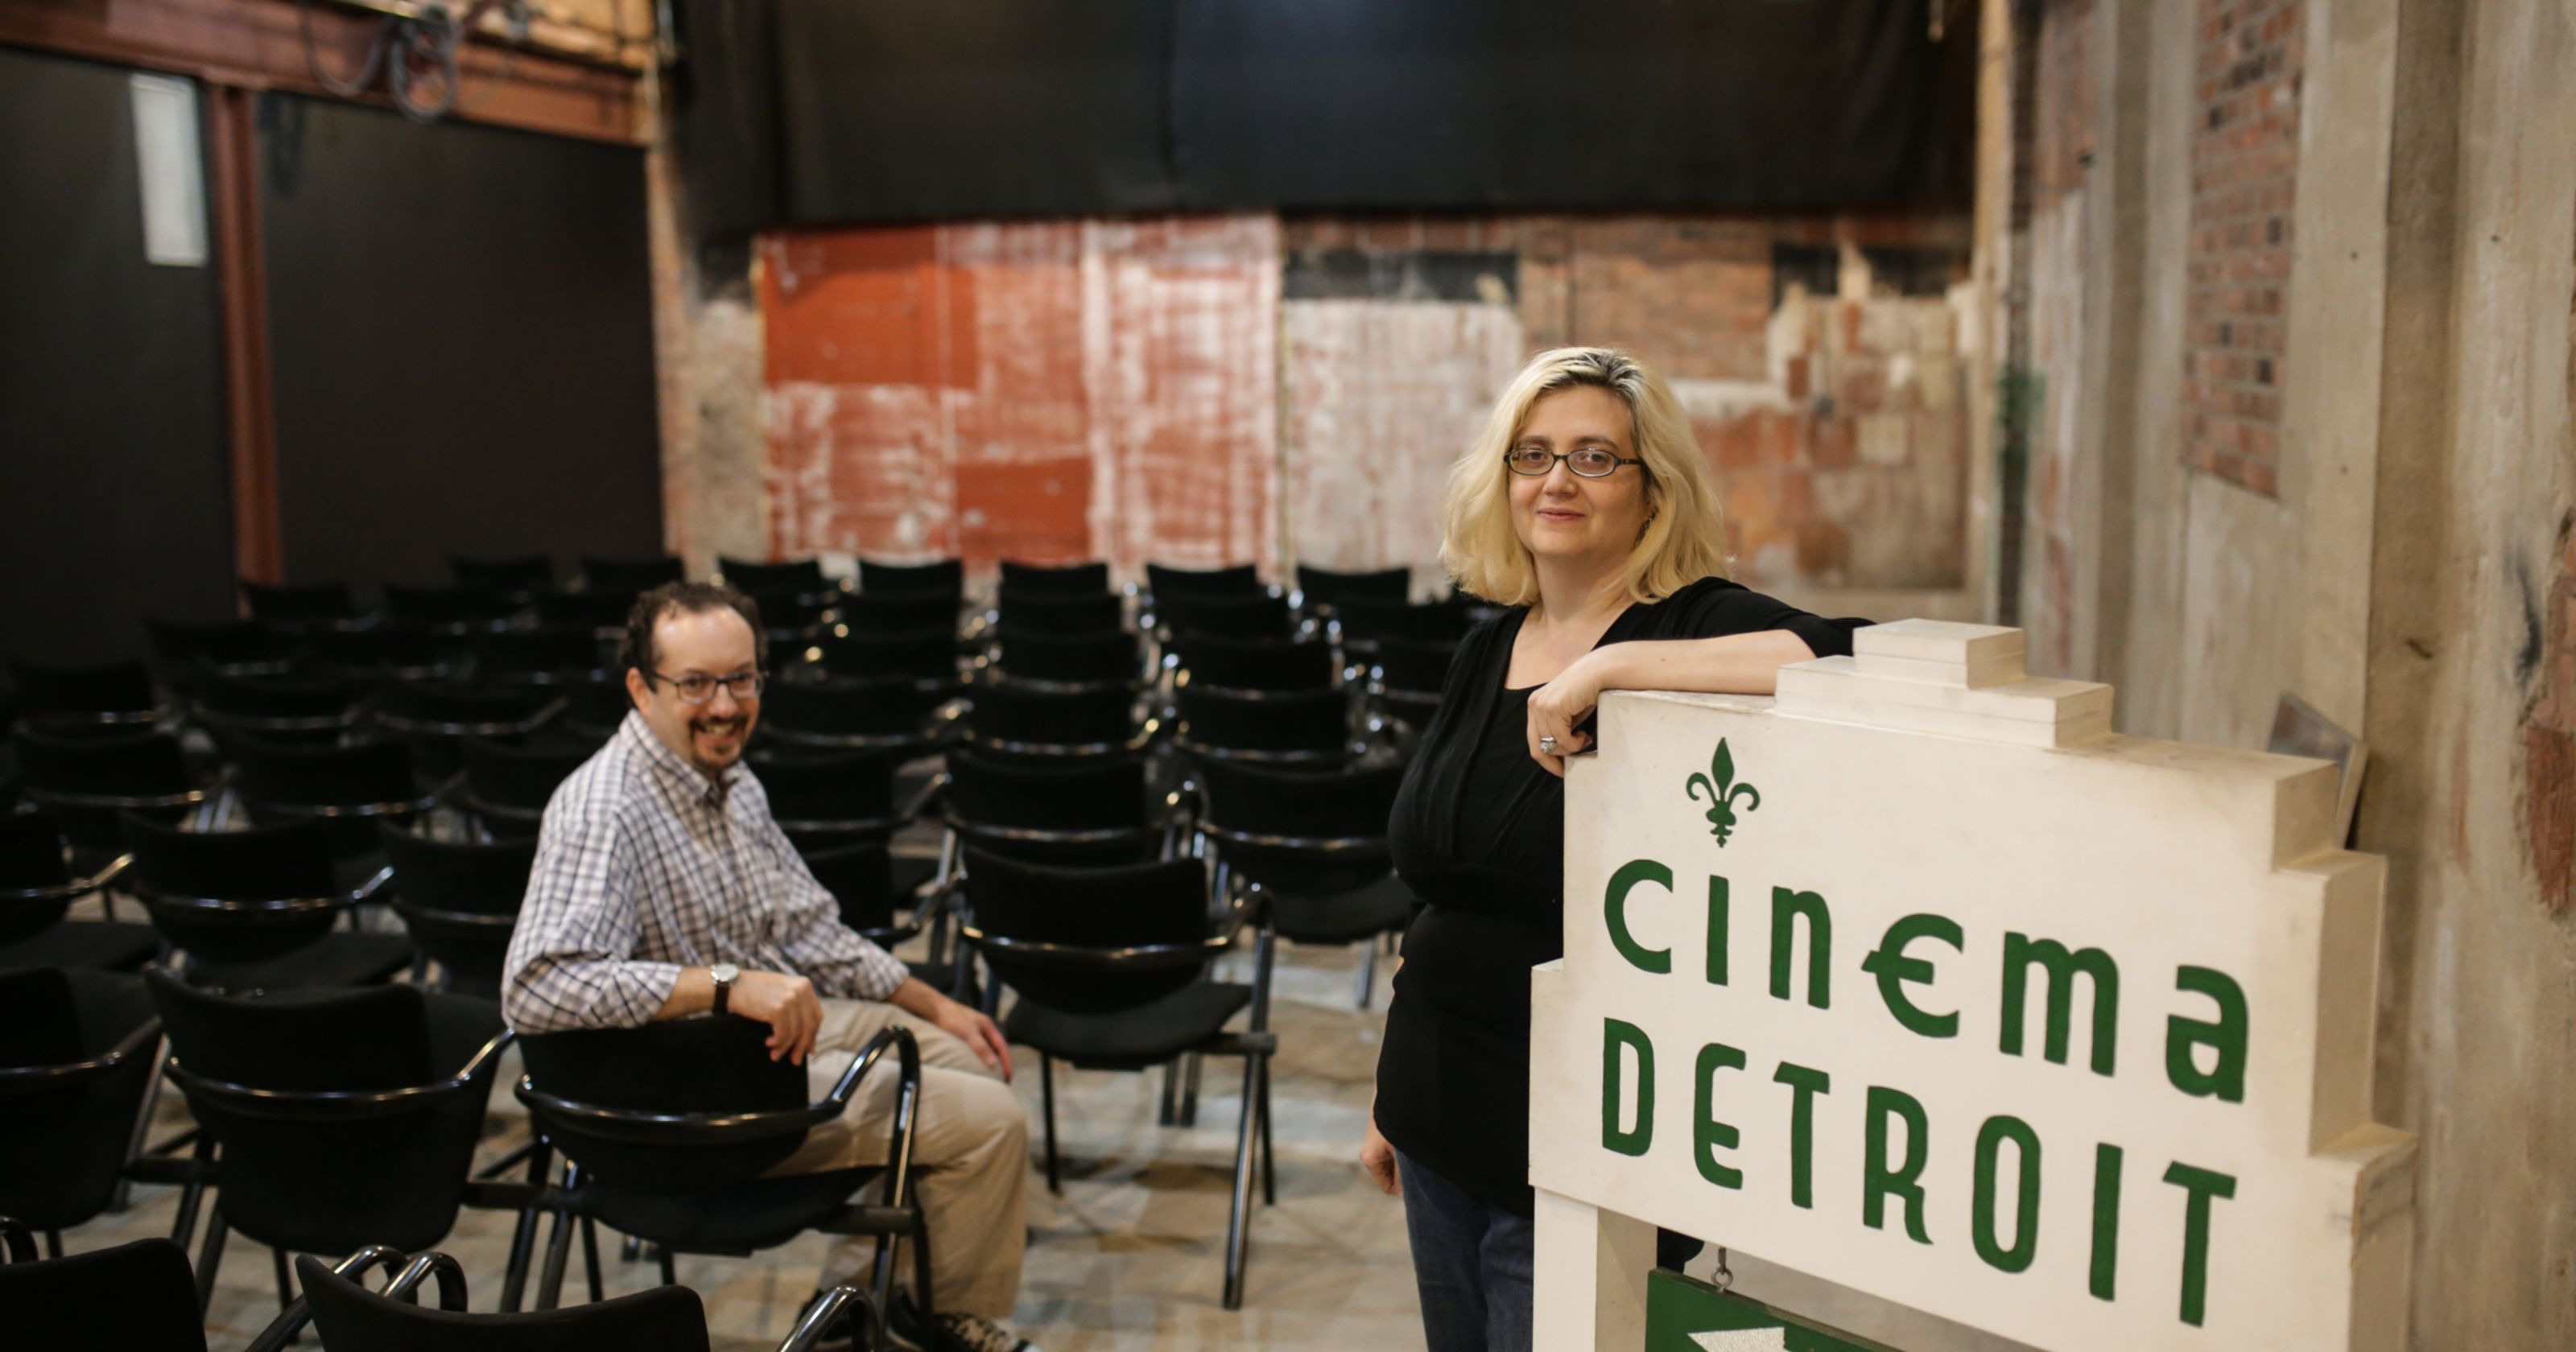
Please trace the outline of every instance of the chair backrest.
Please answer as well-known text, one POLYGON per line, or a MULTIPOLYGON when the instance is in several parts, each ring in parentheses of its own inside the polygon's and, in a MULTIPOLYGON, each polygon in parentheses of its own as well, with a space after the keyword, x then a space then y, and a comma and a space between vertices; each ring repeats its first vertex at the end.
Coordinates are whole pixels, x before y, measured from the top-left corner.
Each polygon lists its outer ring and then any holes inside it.
POLYGON ((11 1347, 27 1349, 115 1348, 120 1352, 205 1352, 206 1346, 194 1279, 185 1252, 169 1239, 155 1238, 33 1263, 0 1264, 0 1311, 6 1311, 6 1334, 11 1347))
POLYGON ((386 807, 413 802, 423 796, 413 772, 411 755, 402 742, 383 738, 342 745, 294 745, 243 737, 226 743, 240 766, 242 789, 255 808, 300 809, 386 807))
POLYGON ((344 720, 367 697, 367 687, 351 680, 277 675, 231 675, 208 671, 193 684, 193 695, 199 711, 214 721, 231 721, 249 727, 300 722, 334 723, 344 720))
POLYGON ((1193 683, 1180 689, 1177 703, 1180 737, 1184 742, 1220 751, 1273 756, 1287 754, 1322 760, 1347 751, 1350 735, 1347 699, 1338 689, 1244 695, 1193 683))
POLYGON ((943 595, 951 599, 951 608, 964 589, 964 574, 962 560, 948 559, 919 564, 903 564, 863 559, 859 560, 858 582, 863 593, 898 593, 943 595))
MULTIPOLYGON (((0 894, 30 892, 64 887, 72 878, 61 831, 52 820, 35 813, 10 813, 0 816, 0 894)), ((72 898, 66 895, 49 900, 19 900, 0 896, 0 943, 12 943, 50 928, 62 919, 72 898)))
POLYGON ((1063 747, 1125 746, 1136 734, 1133 693, 1122 687, 1059 691, 997 686, 979 687, 974 693, 967 721, 975 737, 987 743, 1063 747))
MULTIPOLYGON (((520 1042, 530 1085, 540 1092, 589 1106, 653 1115, 742 1114, 801 1108, 809 1103, 806 1069, 771 1057, 766 1049, 767 1025, 729 1014, 653 1022, 636 1028, 582 1030, 526 1036, 520 1042)), ((794 1152, 804 1136, 727 1132, 699 1121, 660 1124, 628 1118, 610 1126, 558 1114, 532 1102, 531 1110, 550 1140, 571 1160, 602 1181, 639 1192, 686 1193, 721 1187, 758 1177, 794 1152)))
POLYGON ((390 619, 448 627, 485 627, 503 620, 515 607, 494 586, 463 584, 444 586, 418 587, 387 583, 383 588, 386 613, 390 619))
POLYGON ((258 960, 298 949, 326 933, 340 912, 335 904, 293 909, 193 906, 191 898, 233 903, 311 901, 337 897, 330 833, 321 821, 301 821, 227 832, 193 832, 126 812, 118 818, 124 841, 135 860, 126 880, 135 885, 157 930, 175 947, 202 956, 232 960, 258 960))
POLYGON ((306 636, 307 665, 335 678, 364 680, 370 684, 385 677, 416 678, 444 673, 457 660, 453 636, 426 623, 412 620, 389 620, 362 628, 321 628, 306 636))
POLYGON ((360 612, 353 595, 344 581, 302 585, 274 586, 244 580, 239 585, 253 617, 261 621, 293 623, 354 619, 360 612))
POLYGON ((636 559, 612 559, 585 555, 581 563, 581 573, 587 589, 596 593, 632 596, 666 583, 682 581, 685 569, 683 561, 675 555, 636 559))
POLYGON ((946 760, 950 781, 946 794, 952 815, 965 822, 1004 827, 1067 831, 1140 827, 1145 821, 1146 765, 1141 758, 1125 755, 1040 764, 995 758, 961 748, 950 752, 946 760))
POLYGON ((442 841, 386 822, 380 828, 380 844, 394 871, 394 901, 415 944, 445 971, 449 989, 497 999, 513 923, 526 895, 536 848, 534 835, 486 843, 442 841))
POLYGON ((800 850, 801 858, 817 880, 835 899, 842 922, 861 932, 891 930, 895 924, 891 857, 883 843, 864 841, 800 850))
POLYGON ((1146 563, 1145 568, 1148 588, 1158 601, 1182 594, 1225 597, 1259 595, 1263 589, 1256 566, 1249 563, 1212 569, 1193 569, 1146 563))
POLYGON ((459 749, 470 795, 476 804, 534 814, 542 811, 559 785, 598 752, 599 744, 586 738, 549 739, 535 744, 513 744, 488 737, 464 740, 459 749))
POLYGON ((251 620, 227 620, 208 623, 147 619, 144 623, 154 657, 169 663, 203 662, 216 667, 281 668, 296 655, 299 645, 289 636, 251 620))
POLYGON ((775 681, 765 686, 761 699, 761 724, 783 740, 822 739, 914 740, 928 736, 927 720, 946 696, 940 691, 926 690, 910 679, 861 681, 832 678, 819 681, 775 681))
POLYGON ((1174 635, 1194 633, 1222 637, 1254 639, 1285 639, 1295 623, 1286 599, 1258 592, 1239 596, 1186 593, 1156 597, 1155 619, 1174 635))
POLYGON ((1206 824, 1232 832, 1313 842, 1340 841, 1336 847, 1220 841, 1220 857, 1240 875, 1271 890, 1296 895, 1321 895, 1353 890, 1385 876, 1392 868, 1385 844, 1394 803, 1406 769, 1398 765, 1315 771, 1281 770, 1210 759, 1198 767, 1207 795, 1206 824))
POLYGON ((158 705, 149 669, 139 661, 77 667, 59 667, 12 660, 7 665, 22 716, 87 716, 146 713, 158 705))
POLYGON ((22 729, 13 735, 20 775, 29 789, 114 797, 156 797, 181 794, 191 788, 180 742, 167 733, 149 731, 102 736, 62 736, 22 729))
POLYGON ((1389 637, 1380 640, 1370 658, 1378 679, 1387 690, 1436 695, 1443 690, 1449 668, 1460 645, 1451 641, 1427 641, 1389 637))
POLYGON ((1067 595, 1106 593, 1110 585, 1110 571, 1107 562, 1094 561, 1060 565, 1042 565, 1005 559, 999 563, 1000 586, 1006 591, 1016 590, 1067 595))
POLYGON ((1336 616, 1345 642, 1363 645, 1385 638, 1405 638, 1428 642, 1454 642, 1464 637, 1472 618, 1465 607, 1446 603, 1413 604, 1358 595, 1346 595, 1335 604, 1336 616))
POLYGON ((602 646, 594 628, 581 624, 553 624, 524 629, 505 629, 475 635, 472 649, 478 671, 485 680, 518 681, 553 681, 602 669, 602 646))
POLYGON ((1404 602, 1410 591, 1410 570, 1404 567, 1362 572, 1335 571, 1301 564, 1296 568, 1297 590, 1307 607, 1335 607, 1344 597, 1359 596, 1394 602, 1404 602))
POLYGON ((314 1327, 326 1348, 365 1349, 369 1352, 707 1352, 709 1346, 703 1302, 692 1288, 675 1285, 554 1310, 511 1314, 478 1314, 450 1311, 387 1297, 339 1275, 312 1256, 300 1256, 296 1266, 314 1327))
POLYGON ((752 771, 764 790, 773 817, 790 830, 836 829, 822 823, 890 825, 895 813, 893 759, 885 753, 865 750, 831 751, 788 749, 765 751, 752 761, 752 771))
POLYGON ((1071 684, 1122 684, 1136 681, 1143 673, 1138 637, 1121 629, 1073 634, 1032 631, 1005 625, 997 630, 1000 672, 1015 679, 1071 684))
POLYGON ((1205 864, 1192 858, 1096 867, 1060 867, 1015 860, 970 846, 967 850, 965 889, 972 926, 983 937, 1022 941, 1093 954, 1093 965, 1070 953, 1054 960, 989 944, 979 945, 987 962, 1006 985, 1039 1004, 1071 1012, 1111 1012, 1143 1005, 1199 980, 1208 954, 1185 951, 1204 944, 1211 932, 1205 864), (1098 956, 1141 949, 1172 949, 1162 962, 1121 970, 1098 956))
POLYGON ((1331 688, 1339 664, 1330 644, 1276 638, 1221 638, 1191 632, 1174 641, 1190 685, 1226 689, 1265 691, 1315 690, 1331 688))
POLYGON ((457 555, 450 555, 451 575, 461 584, 484 587, 503 592, 526 592, 550 588, 554 579, 552 560, 543 554, 507 559, 480 559, 457 555))
POLYGON ((775 593, 811 594, 825 592, 831 585, 818 558, 775 562, 759 562, 718 556, 718 571, 727 583, 744 592, 752 594, 775 593))
POLYGON ((259 1242, 302 1251, 347 1252, 374 1242, 409 1250, 436 1244, 454 1223, 479 1135, 495 1063, 484 1061, 471 1081, 451 1091, 394 1101, 362 1115, 304 1095, 369 1093, 437 1084, 457 1076, 502 1027, 497 1006, 488 1001, 431 993, 404 985, 228 996, 197 990, 156 969, 145 977, 179 1068, 173 1076, 187 1093, 192 1114, 220 1143, 222 1170, 221 1206, 230 1225, 259 1242), (199 1080, 273 1092, 254 1107, 199 1080))
POLYGON ((998 624, 1030 631, 1065 634, 1108 632, 1120 628, 1125 618, 1121 597, 1105 592, 1067 592, 1015 586, 1006 582, 999 590, 997 600, 998 624))
POLYGON ((119 973, 35 968, 0 974, 0 1069, 73 1066, 107 1060, 111 1065, 62 1077, 50 1087, 15 1093, 7 1077, 0 1077, 0 1212, 43 1230, 85 1224, 108 1206, 124 1164, 125 1147, 157 1054, 157 1018, 141 978, 119 973))
POLYGON ((638 594, 634 591, 591 590, 587 591, 540 591, 532 598, 539 620, 548 625, 582 628, 594 631, 615 629, 622 626, 638 594))
POLYGON ((816 664, 831 677, 851 679, 957 680, 957 640, 952 624, 900 632, 855 631, 849 635, 818 637, 809 645, 816 664))
POLYGON ((897 636, 933 631, 954 635, 957 630, 962 602, 958 595, 949 591, 867 591, 844 598, 839 607, 842 625, 852 635, 897 636))
POLYGON ((742 590, 759 621, 761 629, 771 635, 774 642, 784 638, 802 637, 817 626, 829 608, 827 600, 819 591, 788 589, 742 590))

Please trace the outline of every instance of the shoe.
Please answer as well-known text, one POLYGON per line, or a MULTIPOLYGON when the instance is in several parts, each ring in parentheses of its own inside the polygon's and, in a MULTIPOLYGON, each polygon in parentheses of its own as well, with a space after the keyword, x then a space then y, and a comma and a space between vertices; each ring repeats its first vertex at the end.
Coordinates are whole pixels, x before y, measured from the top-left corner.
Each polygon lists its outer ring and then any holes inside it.
POLYGON ((925 1352, 1041 1352, 1033 1343, 1014 1334, 996 1322, 978 1316, 950 1313, 939 1314, 926 1327, 908 1294, 898 1290, 889 1317, 889 1330, 902 1346, 918 1348, 925 1352))

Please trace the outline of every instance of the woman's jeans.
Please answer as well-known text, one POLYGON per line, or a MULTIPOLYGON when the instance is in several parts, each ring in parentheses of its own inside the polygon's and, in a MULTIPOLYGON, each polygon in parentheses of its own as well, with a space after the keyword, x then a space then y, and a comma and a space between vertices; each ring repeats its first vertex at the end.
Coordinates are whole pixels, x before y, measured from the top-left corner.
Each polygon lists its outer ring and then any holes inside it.
POLYGON ((1534 1221, 1486 1205, 1399 1151, 1397 1156, 1409 1238, 1429 1352, 1529 1352, 1532 1346, 1534 1221))

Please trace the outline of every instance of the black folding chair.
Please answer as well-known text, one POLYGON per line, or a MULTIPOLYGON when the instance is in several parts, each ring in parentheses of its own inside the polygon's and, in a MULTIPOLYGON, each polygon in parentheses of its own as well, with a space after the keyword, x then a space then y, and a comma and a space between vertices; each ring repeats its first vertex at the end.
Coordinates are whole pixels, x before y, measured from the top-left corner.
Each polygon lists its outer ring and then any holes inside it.
POLYGON ((210 670, 193 683, 191 705, 192 719, 218 736, 247 735, 278 742, 331 742, 353 727, 364 714, 370 692, 364 684, 340 679, 282 676, 230 676, 210 670))
POLYGON ((387 622, 413 625, 439 635, 453 637, 504 628, 522 604, 504 590, 490 585, 459 584, 450 586, 417 587, 388 583, 383 588, 387 622))
MULTIPOLYGON (((960 684, 957 641, 953 626, 939 626, 898 633, 854 632, 845 636, 819 635, 796 649, 819 673, 832 678, 863 680, 909 680, 931 690, 952 691, 960 684)), ((785 646, 773 644, 773 652, 785 646)))
POLYGON ((1148 768, 1141 758, 1130 755, 1038 762, 1002 759, 959 748, 948 755, 945 772, 933 785, 949 833, 941 858, 953 864, 960 843, 1023 859, 1066 864, 1136 863, 1168 850, 1172 824, 1148 795, 1148 768))
POLYGON ((817 681, 775 681, 764 688, 759 729, 778 743, 811 748, 876 750, 905 760, 930 753, 946 735, 942 720, 937 716, 945 694, 910 680, 853 681, 829 678, 817 681))
POLYGON ((1330 644, 1273 637, 1257 639, 1213 637, 1191 631, 1178 637, 1172 647, 1178 658, 1179 683, 1195 687, 1237 691, 1270 692, 1325 690, 1333 688, 1341 666, 1330 644))
POLYGON ((1388 823, 1405 770, 1397 765, 1317 772, 1284 771, 1212 759, 1197 768, 1206 805, 1195 826, 1200 836, 1215 844, 1220 891, 1243 884, 1263 893, 1263 913, 1279 936, 1299 944, 1364 947, 1356 1003, 1366 1010, 1372 998, 1378 940, 1407 926, 1417 906, 1413 894, 1393 873, 1387 839, 1388 823))
POLYGON ((411 965, 414 951, 404 936, 335 929, 344 912, 374 899, 391 874, 383 869, 355 889, 344 889, 335 876, 333 851, 324 824, 313 820, 225 833, 186 831, 128 813, 120 820, 134 861, 122 884, 142 902, 165 943, 185 955, 184 974, 193 983, 216 989, 291 989, 368 985, 387 980, 411 965))
POLYGON ((336 857, 353 864, 373 861, 378 853, 377 821, 407 821, 434 808, 437 796, 422 785, 405 742, 380 737, 338 745, 283 745, 246 737, 228 740, 224 747, 238 765, 240 792, 253 820, 264 824, 312 820, 325 826, 336 857))
POLYGON ((772 647, 790 647, 807 641, 816 636, 833 613, 831 599, 822 592, 778 591, 745 591, 772 647))
POLYGON ((531 598, 540 626, 585 629, 605 640, 622 628, 639 591, 593 590, 540 591, 531 598))
MULTIPOLYGON (((667 1286, 582 1306, 518 1314, 467 1314, 469 1295, 460 1265, 443 1253, 431 1252, 407 1259, 394 1255, 400 1269, 379 1293, 305 1255, 295 1261, 303 1292, 300 1302, 326 1346, 406 1352, 706 1352, 710 1345, 703 1303, 693 1288, 667 1286), (419 1289, 434 1282, 436 1308, 417 1303, 419 1289)), ((810 1305, 778 1352, 805 1352, 836 1328, 856 1333, 874 1328, 876 1317, 865 1296, 852 1287, 834 1287, 810 1305)))
POLYGON ((432 680, 447 677, 461 665, 465 654, 463 640, 422 625, 400 620, 388 620, 363 628, 318 630, 304 636, 306 651, 297 668, 311 678, 359 682, 372 686, 390 680, 432 680))
POLYGON ((768 1056, 767 1028, 753 1020, 718 1014, 633 1027, 530 1035, 521 1044, 528 1073, 516 1088, 535 1129, 566 1160, 565 1183, 544 1200, 555 1213, 537 1298, 540 1310, 556 1306, 575 1221, 583 1231, 594 1301, 598 1294, 593 1220, 660 1247, 665 1284, 675 1281, 670 1257, 678 1252, 746 1256, 813 1231, 878 1238, 873 1279, 874 1346, 883 1346, 898 1239, 913 1243, 915 1300, 927 1324, 932 1313, 928 1229, 913 1186, 913 1152, 920 1101, 920 1054, 909 1029, 888 1028, 867 1045, 822 1100, 809 1103, 806 1069, 768 1056), (810 1130, 841 1117, 866 1076, 890 1058, 897 1078, 886 1165, 771 1177, 766 1172, 795 1153, 810 1130), (883 1181, 874 1205, 849 1201, 865 1185, 883 1181))
POLYGON ((849 636, 870 635, 889 637, 936 631, 954 636, 959 624, 962 600, 954 591, 916 590, 867 590, 844 598, 839 605, 839 628, 849 636))
POLYGON ((386 823, 380 827, 382 848, 391 868, 392 904, 419 950, 438 965, 440 989, 497 1001, 509 943, 528 888, 535 852, 535 836, 486 842, 440 840, 386 823))
POLYGON ((512 1039, 493 1002, 396 985, 357 990, 261 992, 231 996, 196 989, 157 969, 144 977, 172 1050, 168 1076, 186 1095, 192 1115, 212 1144, 216 1198, 195 1265, 201 1305, 209 1297, 230 1230, 273 1248, 281 1311, 292 1304, 284 1255, 288 1252, 344 1252, 377 1242, 414 1250, 440 1242, 469 1200, 523 1213, 512 1275, 523 1280, 534 1226, 535 1188, 511 1184, 473 1184, 472 1167, 500 1055, 512 1039))
POLYGON ((1116 756, 1143 750, 1160 726, 1155 720, 1138 721, 1135 694, 1127 688, 1111 686, 1070 689, 1035 689, 1020 685, 994 684, 975 688, 966 718, 969 738, 976 748, 990 754, 1026 760, 1116 756))
POLYGON ((0 974, 0 1212, 45 1232, 50 1255, 61 1257, 60 1230, 86 1223, 110 1207, 149 1092, 162 1026, 140 977, 121 973, 33 968, 0 974))
MULTIPOLYGON (((5 1312, 5 1332, 12 1352, 85 1352, 89 1349, 113 1349, 117 1352, 207 1352, 202 1319, 184 1250, 167 1239, 144 1239, 111 1248, 38 1261, 30 1253, 0 1265, 0 1312, 5 1312)), ((281 1340, 253 1342, 254 1350, 283 1345, 281 1340)))
POLYGON ((817 848, 800 847, 799 854, 817 882, 833 896, 843 923, 888 951, 929 931, 932 935, 931 953, 924 961, 906 961, 914 976, 963 1000, 959 990, 955 962, 945 956, 945 923, 951 890, 943 887, 923 898, 921 889, 934 880, 938 860, 894 856, 883 843, 862 841, 817 848), (911 911, 909 918, 898 917, 898 905, 911 911))
POLYGON ((725 582, 748 594, 779 594, 820 595, 834 590, 834 585, 825 573, 818 558, 776 562, 753 562, 719 555, 716 569, 725 582))
POLYGON ((486 833, 498 838, 535 838, 545 810, 561 783, 597 753, 602 741, 568 733, 558 735, 541 732, 516 743, 487 738, 469 738, 460 744, 464 787, 458 805, 471 814, 486 833))
POLYGON ((919 564, 906 564, 874 561, 863 558, 859 560, 858 582, 862 593, 938 594, 953 598, 961 596, 964 588, 963 562, 954 558, 919 564))
POLYGON ((1245 597, 1261 595, 1264 590, 1255 565, 1250 563, 1210 569, 1183 568, 1148 562, 1145 566, 1147 592, 1157 601, 1174 596, 1245 597))
POLYGON ((1200 760, 1227 759, 1283 766, 1327 767, 1344 763, 1355 755, 1347 697, 1333 689, 1277 692, 1234 691, 1192 684, 1179 687, 1174 745, 1200 760))
POLYGON ((139 661, 77 667, 57 667, 12 660, 7 667, 16 696, 19 719, 31 730, 58 735, 85 735, 147 731, 171 713, 155 690, 149 668, 139 661))
POLYGON ((587 591, 631 597, 665 584, 684 580, 684 561, 675 556, 623 559, 583 556, 580 573, 587 591))
POLYGON ((1415 605, 1402 601, 1346 594, 1335 604, 1334 635, 1345 652, 1355 657, 1370 654, 1381 639, 1399 638, 1431 643, 1455 643, 1462 639, 1472 622, 1469 610, 1459 605, 1441 602, 1415 605))
POLYGON ((1427 728, 1439 705, 1448 671, 1459 645, 1453 642, 1434 642, 1390 637, 1379 640, 1368 659, 1367 690, 1369 703, 1385 718, 1390 718, 1417 732, 1427 728))
POLYGON ((1000 589, 991 619, 994 626, 1057 634, 1094 634, 1119 630, 1125 623, 1123 598, 1106 592, 1065 592, 1019 587, 1006 583, 1000 589))
POLYGON ((243 580, 238 584, 253 619, 291 633, 365 627, 377 619, 361 607, 345 582, 292 585, 270 585, 243 580))
POLYGON ((65 919, 71 902, 96 893, 105 905, 108 886, 124 873, 131 860, 121 854, 86 876, 73 874, 62 835, 51 820, 35 813, 0 814, 0 971, 45 967, 131 971, 156 956, 161 942, 150 925, 107 920, 77 921, 65 919))
POLYGON ((1185 592, 1156 598, 1155 621, 1165 635, 1195 634, 1242 639, 1286 639, 1295 627, 1287 599, 1257 592, 1247 595, 1211 595, 1185 592))
POLYGON ((1343 597, 1356 596, 1400 603, 1408 598, 1410 587, 1410 569, 1405 567, 1357 572, 1339 571, 1300 564, 1295 571, 1296 583, 1294 600, 1301 611, 1310 615, 1329 615, 1343 597))
POLYGON ((1094 561, 1060 565, 1042 565, 1005 559, 999 563, 999 578, 1002 589, 1063 595, 1108 593, 1110 585, 1110 571, 1107 562, 1094 561))
POLYGON ((595 628, 581 624, 552 624, 523 628, 502 629, 476 635, 472 647, 477 676, 483 683, 495 685, 559 685, 595 678, 606 673, 603 646, 595 628))
POLYGON ((459 555, 450 555, 451 575, 462 585, 486 588, 505 595, 525 596, 551 588, 553 584, 553 567, 551 559, 543 555, 501 559, 480 559, 459 555))
POLYGON ((81 861, 102 861, 124 851, 119 815, 128 811, 170 819, 202 807, 219 784, 215 777, 200 777, 191 770, 178 738, 165 732, 142 731, 111 736, 57 736, 22 730, 13 739, 24 798, 63 830, 81 861))
POLYGON ((885 752, 860 749, 834 750, 788 746, 755 753, 750 767, 765 793, 773 819, 800 849, 866 841, 882 842, 911 819, 911 812, 895 802, 895 760, 885 752))
POLYGON ((304 647, 297 639, 252 620, 228 620, 204 623, 149 619, 144 621, 151 651, 165 681, 176 687, 185 687, 199 670, 214 670, 230 676, 287 674, 304 647))
POLYGON ((1145 682, 1140 643, 1135 635, 1122 630, 1067 634, 1025 630, 1004 626, 993 632, 995 654, 988 673, 993 681, 1022 684, 1042 689, 1075 690, 1114 687, 1131 691, 1140 690, 1145 682))
POLYGON ((1018 994, 1002 1025, 1006 1037, 1039 1051, 1049 1190, 1061 1192, 1053 1084, 1055 1060, 1086 1069, 1142 1070, 1188 1056, 1233 1055, 1245 1060, 1226 1250, 1225 1309, 1241 1308, 1251 1172, 1256 1140, 1261 1152, 1264 1202, 1275 1202, 1267 1071, 1278 1042, 1266 1027, 1272 940, 1265 926, 1256 940, 1255 980, 1249 985, 1208 980, 1207 965, 1229 946, 1248 913, 1236 910, 1211 923, 1205 865, 1187 858, 1124 867, 1055 869, 970 849, 964 879, 969 915, 960 933, 998 980, 1018 994), (1226 1032, 1226 1023, 1249 1008, 1248 1029, 1226 1032))
POLYGON ((439 682, 401 682, 383 688, 373 721, 401 737, 411 751, 416 769, 433 780, 448 779, 461 769, 461 743, 472 738, 520 738, 539 729, 563 711, 565 700, 553 687, 541 685, 486 687, 439 682))

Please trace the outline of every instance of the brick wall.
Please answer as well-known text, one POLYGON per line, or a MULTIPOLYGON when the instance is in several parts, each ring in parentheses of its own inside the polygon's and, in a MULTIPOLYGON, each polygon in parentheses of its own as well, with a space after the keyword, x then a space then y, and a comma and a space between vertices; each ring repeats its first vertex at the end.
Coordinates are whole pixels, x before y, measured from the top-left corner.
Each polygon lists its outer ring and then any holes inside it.
POLYGON ((2185 459, 2189 465, 2269 496, 2276 493, 2293 207, 2296 183, 2304 13, 2303 0, 2200 0, 2185 342, 2185 459))

